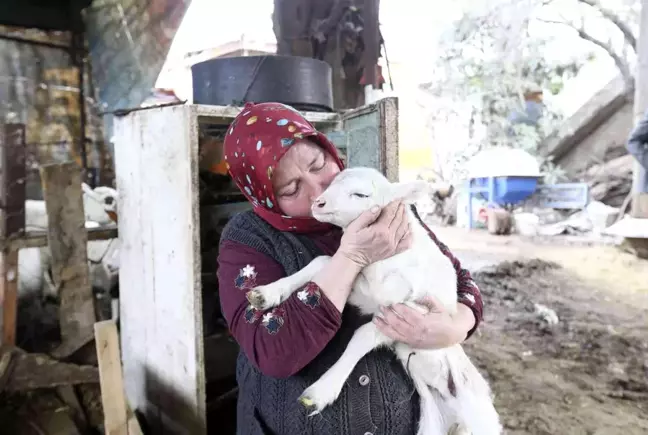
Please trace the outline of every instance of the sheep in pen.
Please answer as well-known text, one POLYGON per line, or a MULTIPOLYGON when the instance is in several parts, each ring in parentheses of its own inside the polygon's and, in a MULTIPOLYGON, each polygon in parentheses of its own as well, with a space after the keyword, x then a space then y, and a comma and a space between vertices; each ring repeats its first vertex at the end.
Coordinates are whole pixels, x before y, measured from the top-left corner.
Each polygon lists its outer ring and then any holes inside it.
MULTIPOLYGON (((491 435, 500 434, 502 430, 489 385, 459 345, 437 350, 413 349, 403 343, 394 342, 379 331, 372 321, 357 329, 340 359, 316 382, 304 391, 299 400, 316 414, 336 400, 353 369, 362 357, 379 346, 390 346, 408 372, 420 397, 421 414, 418 435, 444 435, 452 431, 456 434, 491 435)), ((348 302, 358 307, 363 314, 380 315, 380 306, 404 303, 424 313, 428 310, 414 302, 428 295, 436 297, 451 315, 457 311, 457 276, 451 262, 436 245, 412 211, 408 209, 408 217, 413 235, 413 243, 410 249, 385 260, 379 261, 364 268, 355 281, 348 302), (430 285, 432 275, 434 284, 430 285)), ((317 220, 334 224, 344 229, 363 212, 375 205, 384 206, 396 199, 412 205, 419 197, 428 194, 429 187, 427 182, 391 183, 378 171, 368 168, 353 168, 342 171, 322 195, 313 203, 312 214, 317 220)), ((246 294, 253 308, 266 310, 279 304, 304 285, 331 259, 321 255, 299 272, 267 285, 257 287, 246 294)))
MULTIPOLYGON (((48 246, 22 248, 18 254, 18 314, 17 325, 19 344, 28 351, 47 351, 41 345, 48 340, 55 340, 58 335, 58 308, 59 284, 54 282, 51 273, 51 254, 48 246)), ((92 288, 103 317, 116 317, 117 305, 116 301, 119 239, 88 241, 87 252, 92 288)), ((100 186, 94 189, 82 183, 86 229, 106 226, 117 222, 117 207, 118 195, 116 190, 105 186, 100 186)), ((49 226, 45 200, 25 200, 25 228, 27 232, 45 232, 49 226)))

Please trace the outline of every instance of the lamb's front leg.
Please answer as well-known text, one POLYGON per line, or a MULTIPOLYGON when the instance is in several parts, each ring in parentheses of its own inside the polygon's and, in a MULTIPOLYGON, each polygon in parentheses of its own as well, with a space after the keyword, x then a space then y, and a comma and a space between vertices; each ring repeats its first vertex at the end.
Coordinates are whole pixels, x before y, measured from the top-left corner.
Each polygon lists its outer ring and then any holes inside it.
POLYGON ((251 306, 259 310, 266 310, 278 305, 289 297, 293 292, 312 280, 317 273, 329 262, 331 257, 327 256, 319 256, 312 260, 309 264, 299 271, 293 274, 266 285, 258 286, 247 292, 246 296, 251 306))
POLYGON ((370 322, 357 329, 348 344, 346 349, 337 362, 328 370, 323 374, 321 378, 303 392, 299 399, 302 404, 312 411, 310 415, 316 414, 337 399, 346 381, 361 358, 377 347, 384 345, 391 344, 392 340, 383 334, 378 330, 373 322, 370 322))

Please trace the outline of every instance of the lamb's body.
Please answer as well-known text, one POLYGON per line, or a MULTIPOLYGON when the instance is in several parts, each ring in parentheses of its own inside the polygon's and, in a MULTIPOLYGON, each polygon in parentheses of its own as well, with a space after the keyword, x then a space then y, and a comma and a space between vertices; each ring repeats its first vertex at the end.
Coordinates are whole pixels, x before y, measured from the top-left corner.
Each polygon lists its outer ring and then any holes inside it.
POLYGON ((427 295, 434 295, 450 313, 455 314, 457 306, 457 276, 453 266, 449 260, 438 248, 418 221, 412 212, 407 211, 413 238, 412 247, 407 251, 389 258, 372 264, 364 268, 359 279, 372 284, 366 285, 356 282, 349 299, 350 304, 358 307, 363 314, 379 314, 379 306, 388 306, 401 302, 418 300, 427 295), (434 280, 434 288, 429 288, 432 276, 434 280), (381 283, 377 287, 374 283, 381 283), (425 274, 420 273, 425 270, 425 274))
MULTIPOLYGON (((376 347, 387 345, 393 349, 411 376, 421 400, 421 418, 418 435, 445 435, 455 423, 469 433, 489 435, 502 433, 498 416, 493 406, 488 384, 467 357, 460 345, 438 350, 413 349, 403 343, 395 343, 379 331, 372 321, 357 330, 340 359, 315 383, 305 391, 300 399, 306 406, 319 412, 337 398, 352 370, 361 358, 376 347)), ((365 267, 355 280, 348 302, 357 307, 365 314, 379 315, 381 306, 405 303, 417 309, 426 311, 414 302, 428 295, 435 296, 450 314, 457 312, 457 275, 452 264, 431 239, 412 211, 407 211, 414 243, 407 251, 365 267)), ((336 202, 346 194, 343 188, 352 185, 354 190, 362 189, 362 182, 371 182, 374 201, 335 211, 320 215, 313 209, 314 217, 346 227, 355 217, 375 203, 384 205, 394 198, 384 192, 390 185, 379 172, 363 168, 355 168, 341 173, 323 195, 336 202), (385 194, 381 196, 376 194, 376 188, 385 194)), ((258 287, 248 293, 248 299, 256 308, 267 309, 280 303, 313 278, 331 258, 323 256, 317 258, 299 272, 268 285, 258 287)), ((409 193, 401 196, 404 200, 421 192, 404 189, 409 193)), ((363 199, 372 196, 362 193, 363 199)))

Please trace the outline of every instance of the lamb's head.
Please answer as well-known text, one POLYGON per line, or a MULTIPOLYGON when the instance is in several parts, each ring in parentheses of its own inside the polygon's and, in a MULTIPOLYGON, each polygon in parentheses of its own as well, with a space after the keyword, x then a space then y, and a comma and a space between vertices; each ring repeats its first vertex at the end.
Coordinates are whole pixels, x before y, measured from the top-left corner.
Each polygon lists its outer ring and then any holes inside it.
POLYGON ((407 204, 412 204, 423 195, 428 194, 428 184, 424 181, 418 181, 402 183, 391 183, 378 171, 371 168, 358 167, 344 170, 338 175, 324 192, 312 203, 312 216, 319 221, 326 222, 345 228, 362 213, 374 206, 382 207, 395 200, 400 200, 407 204))
POLYGON ((93 189, 89 185, 82 183, 86 213, 86 219, 95 221, 101 224, 105 224, 111 221, 117 223, 117 206, 118 194, 115 189, 105 186, 99 186, 93 189), (105 216, 109 217, 108 221, 105 216))

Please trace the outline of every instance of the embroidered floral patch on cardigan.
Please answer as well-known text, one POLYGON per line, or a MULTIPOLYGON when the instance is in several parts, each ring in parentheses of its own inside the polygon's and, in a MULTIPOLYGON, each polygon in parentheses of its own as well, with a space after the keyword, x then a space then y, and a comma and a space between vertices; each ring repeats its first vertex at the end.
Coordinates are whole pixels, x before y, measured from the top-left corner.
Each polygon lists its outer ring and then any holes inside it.
POLYGON ((321 296, 321 292, 319 286, 313 282, 309 282, 302 290, 298 292, 297 297, 301 301, 312 309, 317 308, 320 304, 321 296))
POLYGON ((271 334, 276 334, 280 330, 284 323, 284 318, 285 312, 281 307, 276 307, 270 311, 263 314, 262 324, 266 327, 267 331, 271 334))
POLYGON ((261 318, 263 314, 262 311, 258 310, 250 305, 247 306, 245 313, 245 319, 247 323, 254 323, 259 319, 261 318))
POLYGON ((256 287, 256 280, 257 274, 254 267, 255 266, 247 265, 244 268, 240 269, 239 275, 235 279, 235 284, 236 288, 243 290, 248 290, 256 287))

